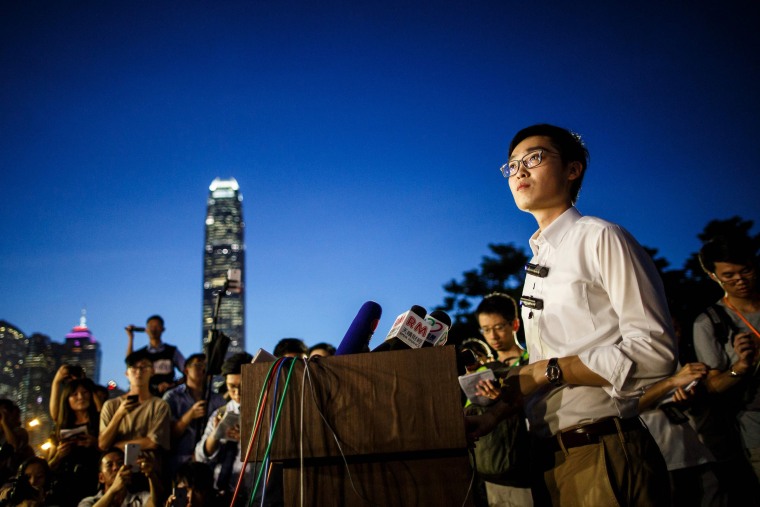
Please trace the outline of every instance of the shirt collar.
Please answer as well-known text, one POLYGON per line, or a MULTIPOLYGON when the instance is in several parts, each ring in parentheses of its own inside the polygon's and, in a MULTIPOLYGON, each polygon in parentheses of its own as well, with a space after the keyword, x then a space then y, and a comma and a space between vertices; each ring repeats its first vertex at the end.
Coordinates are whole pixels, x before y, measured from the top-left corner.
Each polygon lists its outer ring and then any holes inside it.
POLYGON ((575 206, 569 208, 558 217, 544 230, 537 230, 529 240, 530 247, 534 255, 537 255, 540 246, 546 243, 556 249, 561 242, 564 236, 569 230, 582 216, 575 206))
POLYGON ((233 400, 229 400, 227 404, 226 410, 227 412, 238 413, 240 412, 240 404, 233 400))

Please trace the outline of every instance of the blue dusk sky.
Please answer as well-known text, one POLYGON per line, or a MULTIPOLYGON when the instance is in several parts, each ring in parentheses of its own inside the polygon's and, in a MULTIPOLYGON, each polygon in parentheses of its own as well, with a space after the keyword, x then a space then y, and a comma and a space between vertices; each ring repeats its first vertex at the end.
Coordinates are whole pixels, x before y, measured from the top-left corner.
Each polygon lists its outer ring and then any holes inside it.
POLYGON ((490 243, 513 243, 524 248, 537 225, 530 215, 517 210, 498 168, 506 161, 509 139, 521 127, 540 122, 559 124, 583 135, 592 157, 578 204, 580 211, 619 223, 677 268, 700 246, 697 235, 710 220, 739 216, 757 221, 760 117, 760 18, 755 2, 323 1, 54 1, 10 0, 0 4, 0 179, 3 193, 0 202, 0 316, 29 335, 39 331, 61 342, 86 308, 88 325, 103 347, 102 384, 113 378, 124 388, 125 326, 159 312, 166 320, 165 341, 178 345, 185 355, 201 350, 202 261, 207 190, 214 177, 236 177, 244 194, 247 350, 270 349, 284 336, 338 344, 362 303, 371 299, 381 304, 384 312, 371 346, 379 344, 397 315, 417 304, 431 308, 443 302, 443 284, 478 266, 490 243))

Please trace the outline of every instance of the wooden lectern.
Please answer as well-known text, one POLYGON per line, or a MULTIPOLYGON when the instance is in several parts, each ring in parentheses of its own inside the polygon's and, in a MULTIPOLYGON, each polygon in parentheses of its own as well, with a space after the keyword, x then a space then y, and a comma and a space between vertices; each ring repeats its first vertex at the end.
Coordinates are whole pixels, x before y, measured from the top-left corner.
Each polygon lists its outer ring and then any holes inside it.
MULTIPOLYGON (((308 361, 308 375, 304 376, 305 364, 301 361, 294 367, 271 448, 271 460, 284 463, 283 477, 286 506, 299 506, 303 494, 303 504, 309 506, 472 506, 472 495, 469 491, 472 475, 468 455, 454 346, 427 348, 329 357, 308 361), (347 469, 330 427, 334 430, 348 465, 347 469)), ((254 427, 256 407, 271 363, 244 365, 242 371, 241 444, 246 446, 254 427)), ((272 399, 270 394, 262 424, 262 437, 251 454, 251 461, 262 461, 268 440, 272 399)), ((280 372, 279 391, 281 395, 289 364, 280 372)))

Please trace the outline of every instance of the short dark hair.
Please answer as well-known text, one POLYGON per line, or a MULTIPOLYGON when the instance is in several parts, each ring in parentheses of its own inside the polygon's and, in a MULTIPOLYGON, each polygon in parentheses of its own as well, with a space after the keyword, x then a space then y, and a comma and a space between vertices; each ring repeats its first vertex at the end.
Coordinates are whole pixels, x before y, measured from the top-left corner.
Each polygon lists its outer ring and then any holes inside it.
POLYGON ((223 362, 221 369, 221 375, 225 376, 232 374, 241 374, 242 365, 250 363, 253 359, 253 356, 244 352, 240 352, 232 355, 223 362))
POLYGON ((206 357, 204 353, 194 353, 189 356, 185 361, 185 365, 189 365, 192 361, 201 361, 205 362, 206 361, 206 357))
POLYGON ((112 453, 118 454, 123 461, 125 458, 124 451, 117 447, 111 447, 106 450, 101 452, 100 455, 98 469, 102 468, 102 460, 108 455, 112 453))
POLYGON ((306 355, 308 353, 308 349, 303 340, 296 338, 282 338, 276 345, 274 349, 273 355, 279 358, 288 353, 294 353, 306 355))
POLYGON ((315 350, 322 349, 326 351, 330 355, 335 355, 337 349, 332 345, 328 343, 324 342, 320 342, 308 348, 308 356, 315 350))
POLYGON ((521 130, 515 135, 510 143, 509 152, 510 157, 518 144, 527 138, 535 136, 543 136, 549 138, 553 148, 557 149, 563 164, 567 164, 571 162, 580 162, 582 167, 580 176, 572 182, 571 191, 571 201, 574 205, 577 200, 589 160, 589 153, 579 134, 570 131, 564 128, 548 124, 537 124, 525 128, 521 130))
POLYGON ((484 297, 484 298, 477 307, 475 311, 476 318, 481 314, 497 314, 501 316, 510 323, 514 321, 517 315, 517 305, 515 300, 510 296, 504 293, 494 292, 484 297))
POLYGON ((128 367, 135 365, 142 360, 146 359, 152 362, 152 361, 146 349, 140 349, 129 354, 125 359, 125 362, 128 367))
POLYGON ((705 243, 700 250, 699 255, 700 264, 703 270, 709 275, 715 272, 715 262, 724 262, 728 263, 755 267, 757 260, 757 252, 748 236, 736 235, 716 236, 705 243))
POLYGON ((158 320, 161 324, 162 327, 165 327, 164 319, 159 315, 157 314, 153 315, 152 315, 146 319, 146 324, 150 322, 152 320, 158 320))

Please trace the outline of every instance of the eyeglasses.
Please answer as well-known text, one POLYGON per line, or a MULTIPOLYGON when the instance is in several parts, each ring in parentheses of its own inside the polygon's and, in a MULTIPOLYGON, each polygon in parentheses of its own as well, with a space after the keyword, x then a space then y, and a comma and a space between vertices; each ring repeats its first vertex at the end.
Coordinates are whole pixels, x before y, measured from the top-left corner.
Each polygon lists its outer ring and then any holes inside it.
POLYGON ((519 170, 521 162, 526 169, 532 169, 542 164, 544 153, 558 155, 560 153, 542 148, 528 153, 520 159, 514 159, 501 166, 500 170, 505 178, 508 178, 515 175, 519 170))
POLYGON ((721 285, 726 285, 733 286, 737 284, 743 280, 751 280, 755 278, 756 272, 754 267, 745 267, 745 268, 736 273, 732 273, 729 277, 725 278, 717 277, 719 276, 715 273, 712 274, 721 285))
POLYGON ((137 371, 144 371, 153 369, 152 365, 144 365, 142 366, 129 366, 128 368, 132 371, 136 372, 137 371))
POLYGON ((509 325, 505 323, 503 324, 497 324, 491 327, 484 327, 479 329, 480 333, 483 335, 489 334, 493 331, 494 332, 499 333, 506 329, 509 325))

